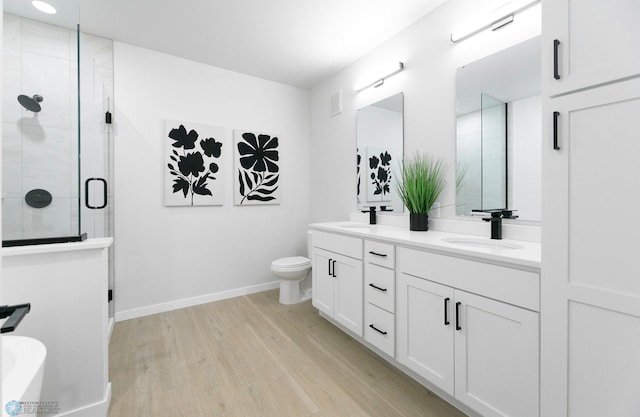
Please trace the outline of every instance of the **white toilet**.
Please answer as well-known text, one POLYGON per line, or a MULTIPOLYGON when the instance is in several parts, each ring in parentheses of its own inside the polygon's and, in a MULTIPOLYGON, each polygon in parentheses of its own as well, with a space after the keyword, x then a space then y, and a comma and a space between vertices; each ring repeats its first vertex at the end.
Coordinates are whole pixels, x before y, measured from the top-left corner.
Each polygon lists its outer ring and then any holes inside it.
MULTIPOLYGON (((274 275, 280 279, 280 291, 279 302, 286 305, 299 303, 307 300, 311 298, 311 259, 301 256, 296 256, 277 259, 271 263, 271 270, 274 275)), ((307 249, 309 255, 311 252, 311 232, 307 231, 307 249)))

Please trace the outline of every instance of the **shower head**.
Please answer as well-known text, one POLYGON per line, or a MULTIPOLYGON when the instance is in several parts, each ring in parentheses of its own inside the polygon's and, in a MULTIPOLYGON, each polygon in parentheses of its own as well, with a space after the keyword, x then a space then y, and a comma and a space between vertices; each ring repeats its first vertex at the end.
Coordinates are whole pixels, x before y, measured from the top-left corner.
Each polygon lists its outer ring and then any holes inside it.
POLYGON ((17 99, 24 108, 29 111, 36 112, 36 113, 41 111, 41 107, 39 103, 43 101, 43 97, 37 94, 30 97, 23 95, 19 95, 17 99))

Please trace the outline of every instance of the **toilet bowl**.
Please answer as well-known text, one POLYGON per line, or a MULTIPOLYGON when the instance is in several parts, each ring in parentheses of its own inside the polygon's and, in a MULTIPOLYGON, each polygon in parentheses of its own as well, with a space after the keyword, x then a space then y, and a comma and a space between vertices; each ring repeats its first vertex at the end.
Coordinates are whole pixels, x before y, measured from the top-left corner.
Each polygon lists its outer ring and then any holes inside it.
MULTIPOLYGON (((271 268, 272 274, 280 280, 280 289, 279 302, 286 305, 299 303, 307 300, 311 298, 311 259, 301 256, 295 256, 282 258, 275 260, 271 263, 271 268)), ((311 234, 309 231, 307 234, 308 251, 311 243, 311 234)))

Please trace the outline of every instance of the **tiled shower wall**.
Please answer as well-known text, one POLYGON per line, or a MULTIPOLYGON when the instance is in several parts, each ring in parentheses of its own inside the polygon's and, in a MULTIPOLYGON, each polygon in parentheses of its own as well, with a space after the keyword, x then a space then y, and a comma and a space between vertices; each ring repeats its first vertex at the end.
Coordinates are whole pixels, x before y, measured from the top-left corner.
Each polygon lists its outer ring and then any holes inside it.
POLYGON ((3 240, 23 239, 78 235, 77 130, 76 35, 74 31, 22 18, 4 13, 3 62, 3 159, 2 163, 3 175, 2 203, 3 207, 3 240), (24 197, 31 189, 44 189, 51 193, 53 200, 49 206, 38 209, 27 206, 24 197), (44 98, 41 112, 35 113, 23 109, 16 99, 21 94, 32 96, 37 93, 44 98))
MULTIPOLYGON (((3 240, 27 239, 79 235, 79 217, 79 196, 78 160, 77 39, 76 31, 31 20, 4 13, 2 94, 3 104, 2 158, 3 180, 2 194, 3 214, 3 240), (25 203, 25 194, 33 189, 44 189, 52 193, 53 201, 48 207, 32 208, 25 203), (16 101, 19 94, 30 96, 38 94, 44 98, 41 111, 37 113, 27 111, 16 101)), ((104 95, 112 96, 113 86, 112 41, 82 34, 81 42, 82 134, 83 168, 91 176, 104 176, 91 166, 108 160, 105 150, 106 127, 100 124, 103 120, 104 95)), ((103 219, 109 213, 89 213, 87 217, 94 222, 90 226, 83 224, 83 228, 96 228, 94 219, 98 218, 99 227, 108 227, 103 219)))

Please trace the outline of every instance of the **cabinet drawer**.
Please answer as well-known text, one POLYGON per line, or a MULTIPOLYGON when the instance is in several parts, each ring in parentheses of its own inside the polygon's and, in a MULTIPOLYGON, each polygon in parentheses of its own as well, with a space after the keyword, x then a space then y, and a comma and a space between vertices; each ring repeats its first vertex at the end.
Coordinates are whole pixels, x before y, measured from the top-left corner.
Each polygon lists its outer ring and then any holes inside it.
POLYGON ((358 238, 314 230, 312 236, 312 242, 313 246, 344 255, 356 259, 363 259, 362 252, 363 254, 363 240, 358 238))
POLYGON ((365 260, 367 262, 394 269, 395 265, 395 251, 394 245, 380 242, 365 240, 364 244, 365 260))
POLYGON ((371 304, 367 303, 365 306, 365 340, 373 345, 389 356, 394 357, 395 353, 395 316, 392 314, 371 304))
POLYGON ((405 248, 398 248, 398 271, 406 274, 436 282, 459 289, 485 296, 539 312, 539 276, 537 272, 526 271, 449 256, 436 254, 424 251, 405 248))
POLYGON ((395 313, 395 271, 393 270, 370 264, 365 264, 365 301, 373 304, 391 313, 395 313))

